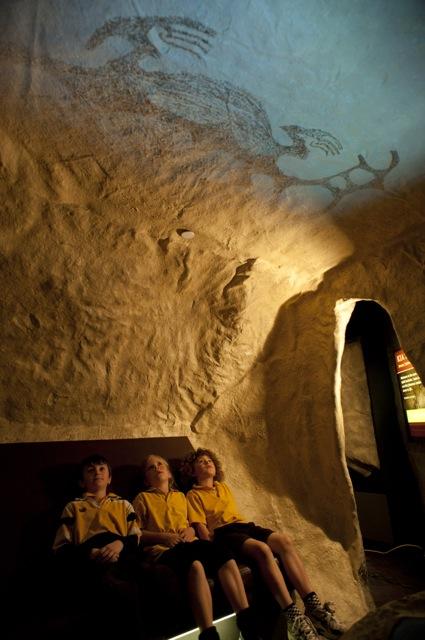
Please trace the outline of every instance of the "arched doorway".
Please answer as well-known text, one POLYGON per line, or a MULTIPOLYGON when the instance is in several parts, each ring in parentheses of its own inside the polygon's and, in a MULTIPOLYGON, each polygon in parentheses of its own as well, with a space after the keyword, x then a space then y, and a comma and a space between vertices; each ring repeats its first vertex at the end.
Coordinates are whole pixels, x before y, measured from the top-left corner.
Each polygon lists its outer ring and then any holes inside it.
POLYGON ((401 348, 389 314, 382 306, 372 301, 357 301, 345 330, 345 346, 341 364, 341 398, 346 444, 347 463, 355 494, 360 526, 365 543, 369 546, 389 546, 406 543, 423 544, 423 508, 417 480, 413 471, 408 449, 408 436, 401 397, 395 367, 395 353, 401 348))

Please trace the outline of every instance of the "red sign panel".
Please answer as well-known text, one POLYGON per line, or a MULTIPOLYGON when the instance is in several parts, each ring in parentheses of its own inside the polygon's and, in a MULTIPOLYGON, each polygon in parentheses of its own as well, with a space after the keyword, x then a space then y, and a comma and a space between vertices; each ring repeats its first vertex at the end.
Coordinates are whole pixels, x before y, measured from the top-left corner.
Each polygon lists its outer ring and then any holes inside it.
POLYGON ((425 437, 425 388, 418 374, 409 360, 403 350, 397 350, 395 354, 396 369, 398 377, 405 410, 411 436, 420 438, 425 437))

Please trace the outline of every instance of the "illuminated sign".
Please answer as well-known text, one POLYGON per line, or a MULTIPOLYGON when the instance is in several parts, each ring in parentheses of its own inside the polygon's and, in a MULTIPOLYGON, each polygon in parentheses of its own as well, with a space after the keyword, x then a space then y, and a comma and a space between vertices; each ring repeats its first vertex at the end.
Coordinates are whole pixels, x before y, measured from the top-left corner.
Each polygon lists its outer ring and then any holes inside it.
POLYGON ((409 360, 403 350, 397 350, 395 354, 396 371, 398 377, 405 410, 409 427, 410 435, 414 437, 425 437, 425 388, 418 374, 409 360))

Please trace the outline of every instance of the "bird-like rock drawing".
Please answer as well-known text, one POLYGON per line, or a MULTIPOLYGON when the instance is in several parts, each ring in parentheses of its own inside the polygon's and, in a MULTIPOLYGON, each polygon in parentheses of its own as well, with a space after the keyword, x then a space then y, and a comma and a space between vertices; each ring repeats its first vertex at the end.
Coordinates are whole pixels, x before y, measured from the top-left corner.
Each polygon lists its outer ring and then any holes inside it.
POLYGON ((332 207, 346 195, 365 188, 384 189, 385 176, 399 163, 398 151, 390 150, 390 163, 385 169, 376 169, 368 164, 363 156, 359 154, 357 164, 330 176, 308 180, 286 175, 277 162, 283 155, 306 159, 312 148, 320 149, 326 156, 340 154, 342 146, 338 139, 330 133, 317 128, 307 128, 293 124, 280 126, 291 142, 285 146, 274 138, 268 115, 259 98, 232 83, 215 79, 204 74, 181 70, 177 64, 173 69, 173 56, 182 51, 199 61, 209 54, 216 32, 199 22, 185 17, 167 16, 119 17, 106 22, 93 33, 87 43, 87 49, 95 50, 109 38, 116 37, 124 38, 130 45, 130 50, 95 68, 72 65, 46 57, 39 59, 39 63, 56 72, 74 93, 84 95, 84 99, 105 110, 125 110, 143 116, 147 104, 170 117, 186 122, 189 127, 199 127, 211 134, 216 145, 245 160, 252 174, 260 172, 272 176, 280 191, 294 185, 320 185, 332 194, 332 207), (358 185, 351 177, 354 169, 362 169, 371 175, 371 180, 358 185))
POLYGON ((130 52, 104 65, 118 73, 139 83, 139 88, 152 104, 177 116, 201 125, 220 127, 221 131, 225 131, 227 139, 252 155, 269 156, 276 159, 282 155, 291 155, 303 158, 308 155, 307 138, 311 140, 311 146, 322 149, 326 155, 339 153, 342 148, 341 144, 333 135, 319 129, 306 129, 296 125, 281 126, 292 141, 291 145, 283 145, 274 140, 268 116, 260 101, 254 96, 231 83, 216 80, 204 75, 186 72, 166 73, 159 70, 147 71, 142 62, 148 58, 160 59, 164 54, 161 43, 189 52, 198 58, 209 51, 211 45, 210 40, 216 33, 200 23, 186 18, 170 17, 151 17, 146 18, 118 18, 108 22, 94 32, 86 45, 90 49, 100 46, 108 37, 119 36, 128 40, 134 48, 130 52))
POLYGON ((273 176, 282 189, 295 184, 319 185, 331 191, 333 205, 346 195, 365 188, 384 189, 385 176, 399 163, 398 151, 392 150, 389 165, 384 169, 376 169, 370 166, 362 155, 358 155, 358 164, 327 177, 311 180, 304 180, 284 175, 275 162, 282 156, 293 156, 304 159, 312 148, 320 149, 326 155, 337 155, 343 148, 338 139, 329 133, 320 129, 305 128, 298 125, 282 125, 282 129, 291 140, 291 144, 283 145, 274 138, 268 116, 260 100, 256 97, 232 83, 220 81, 204 75, 178 71, 172 74, 158 70, 150 71, 143 68, 143 62, 148 56, 158 60, 169 53, 169 48, 182 49, 199 58, 208 53, 216 33, 201 23, 185 17, 152 17, 118 18, 107 22, 94 32, 87 45, 90 50, 98 46, 111 36, 121 36, 131 43, 132 49, 129 53, 108 63, 110 68, 137 83, 146 98, 154 105, 174 115, 200 125, 215 129, 225 144, 237 149, 242 157, 250 156, 255 170, 265 171, 273 176), (371 174, 371 180, 359 185, 351 179, 350 174, 354 169, 361 169, 371 174))

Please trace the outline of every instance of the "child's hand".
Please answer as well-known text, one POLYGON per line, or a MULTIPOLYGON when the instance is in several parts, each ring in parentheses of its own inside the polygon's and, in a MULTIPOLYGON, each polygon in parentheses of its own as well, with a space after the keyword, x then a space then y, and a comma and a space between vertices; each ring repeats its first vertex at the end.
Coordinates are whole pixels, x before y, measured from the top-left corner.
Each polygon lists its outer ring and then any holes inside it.
POLYGON ((179 533, 183 542, 191 542, 196 539, 194 527, 187 527, 187 528, 180 530, 179 533))
POLYGON ((95 555, 95 559, 99 562, 108 563, 117 562, 120 554, 124 546, 122 540, 116 540, 112 542, 99 549, 97 554, 95 555))
POLYGON ((213 539, 213 537, 210 532, 206 525, 202 523, 198 523, 194 526, 196 526, 196 532, 198 536, 201 540, 208 540, 208 541, 213 539))
POLYGON ((164 534, 164 544, 169 547, 173 547, 183 541, 181 535, 176 533, 166 533, 168 534, 164 534))

